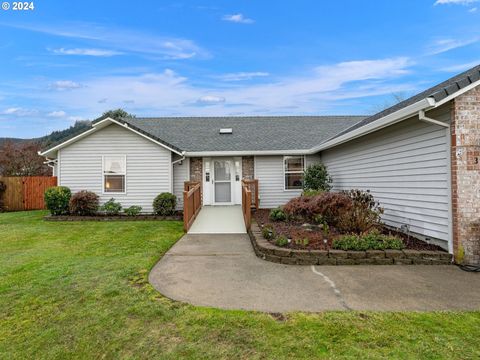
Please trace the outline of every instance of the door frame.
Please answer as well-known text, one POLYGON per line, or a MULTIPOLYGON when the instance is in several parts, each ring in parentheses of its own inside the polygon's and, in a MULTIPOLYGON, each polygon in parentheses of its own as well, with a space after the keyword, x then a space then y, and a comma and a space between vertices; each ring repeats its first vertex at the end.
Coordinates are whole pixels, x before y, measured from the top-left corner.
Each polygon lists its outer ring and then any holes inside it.
MULTIPOLYGON (((212 182, 211 180, 212 188, 212 205, 233 205, 234 201, 234 181, 235 175, 234 162, 232 158, 226 158, 223 157, 219 158, 211 158, 211 176, 212 182), (217 202, 215 198, 215 189, 217 180, 215 178, 215 164, 214 166, 215 161, 219 161, 230 162, 230 202, 217 202)), ((221 180, 218 182, 224 183, 228 183, 228 180, 221 180)))
POLYGON ((202 174, 203 196, 203 201, 205 205, 219 206, 222 205, 234 205, 241 204, 241 190, 242 168, 242 157, 202 157, 202 174), (215 190, 214 167, 214 160, 221 160, 230 161, 231 167, 231 184, 230 191, 231 193, 230 202, 215 202, 215 190), (208 183, 206 180, 208 174, 208 183), (208 169, 207 168, 207 163, 209 164, 208 169), (237 182, 237 175, 239 180, 237 182))

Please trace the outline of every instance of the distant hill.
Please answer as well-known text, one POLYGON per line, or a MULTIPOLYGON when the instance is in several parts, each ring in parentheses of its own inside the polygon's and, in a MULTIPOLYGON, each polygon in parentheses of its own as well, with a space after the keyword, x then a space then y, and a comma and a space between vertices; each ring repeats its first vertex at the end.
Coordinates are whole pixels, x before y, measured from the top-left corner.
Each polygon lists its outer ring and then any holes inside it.
POLYGON ((2 146, 5 142, 9 141, 14 142, 20 142, 33 141, 41 143, 41 147, 48 147, 56 143, 61 142, 66 139, 74 136, 90 128, 91 121, 86 120, 84 121, 78 121, 67 129, 58 131, 54 131, 48 135, 38 138, 27 139, 13 138, 0 138, 0 146, 2 146))

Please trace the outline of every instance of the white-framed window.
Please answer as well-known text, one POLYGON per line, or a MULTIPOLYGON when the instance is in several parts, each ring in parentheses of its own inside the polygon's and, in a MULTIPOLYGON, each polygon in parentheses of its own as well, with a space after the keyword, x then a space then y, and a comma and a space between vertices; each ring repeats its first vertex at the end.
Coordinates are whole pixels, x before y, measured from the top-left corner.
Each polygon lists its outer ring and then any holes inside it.
POLYGON ((302 155, 298 156, 284 156, 284 190, 297 190, 303 188, 303 184, 305 165, 305 157, 302 155))
POLYGON ((126 193, 126 155, 104 155, 103 158, 103 193, 126 193))

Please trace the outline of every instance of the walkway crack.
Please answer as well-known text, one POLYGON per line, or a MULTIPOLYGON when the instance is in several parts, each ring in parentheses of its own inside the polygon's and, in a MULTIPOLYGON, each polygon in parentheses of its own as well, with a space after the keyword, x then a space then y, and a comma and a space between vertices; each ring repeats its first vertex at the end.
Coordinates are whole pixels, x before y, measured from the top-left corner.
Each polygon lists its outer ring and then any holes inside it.
POLYGON ((322 277, 330 286, 333 290, 335 295, 344 309, 349 310, 354 310, 348 306, 340 291, 336 286, 333 280, 332 280, 327 276, 321 272, 316 270, 314 265, 312 265, 311 268, 313 272, 314 273, 322 277))

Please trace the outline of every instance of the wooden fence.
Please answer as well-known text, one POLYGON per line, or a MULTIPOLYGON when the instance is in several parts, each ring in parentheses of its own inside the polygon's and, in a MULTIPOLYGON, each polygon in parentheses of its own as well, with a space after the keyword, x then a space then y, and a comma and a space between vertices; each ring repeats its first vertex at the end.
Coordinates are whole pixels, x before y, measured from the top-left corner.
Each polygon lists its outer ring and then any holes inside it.
POLYGON ((184 231, 187 232, 193 223, 196 217, 200 211, 202 205, 201 186, 200 182, 185 182, 184 185, 183 200, 184 208, 183 215, 184 227, 184 231))
POLYGON ((47 188, 57 185, 57 177, 36 176, 28 177, 4 177, 0 176, 0 181, 6 185, 6 189, 3 195, 2 200, 6 211, 13 211, 34 210, 45 209, 44 200, 44 193, 47 188))

